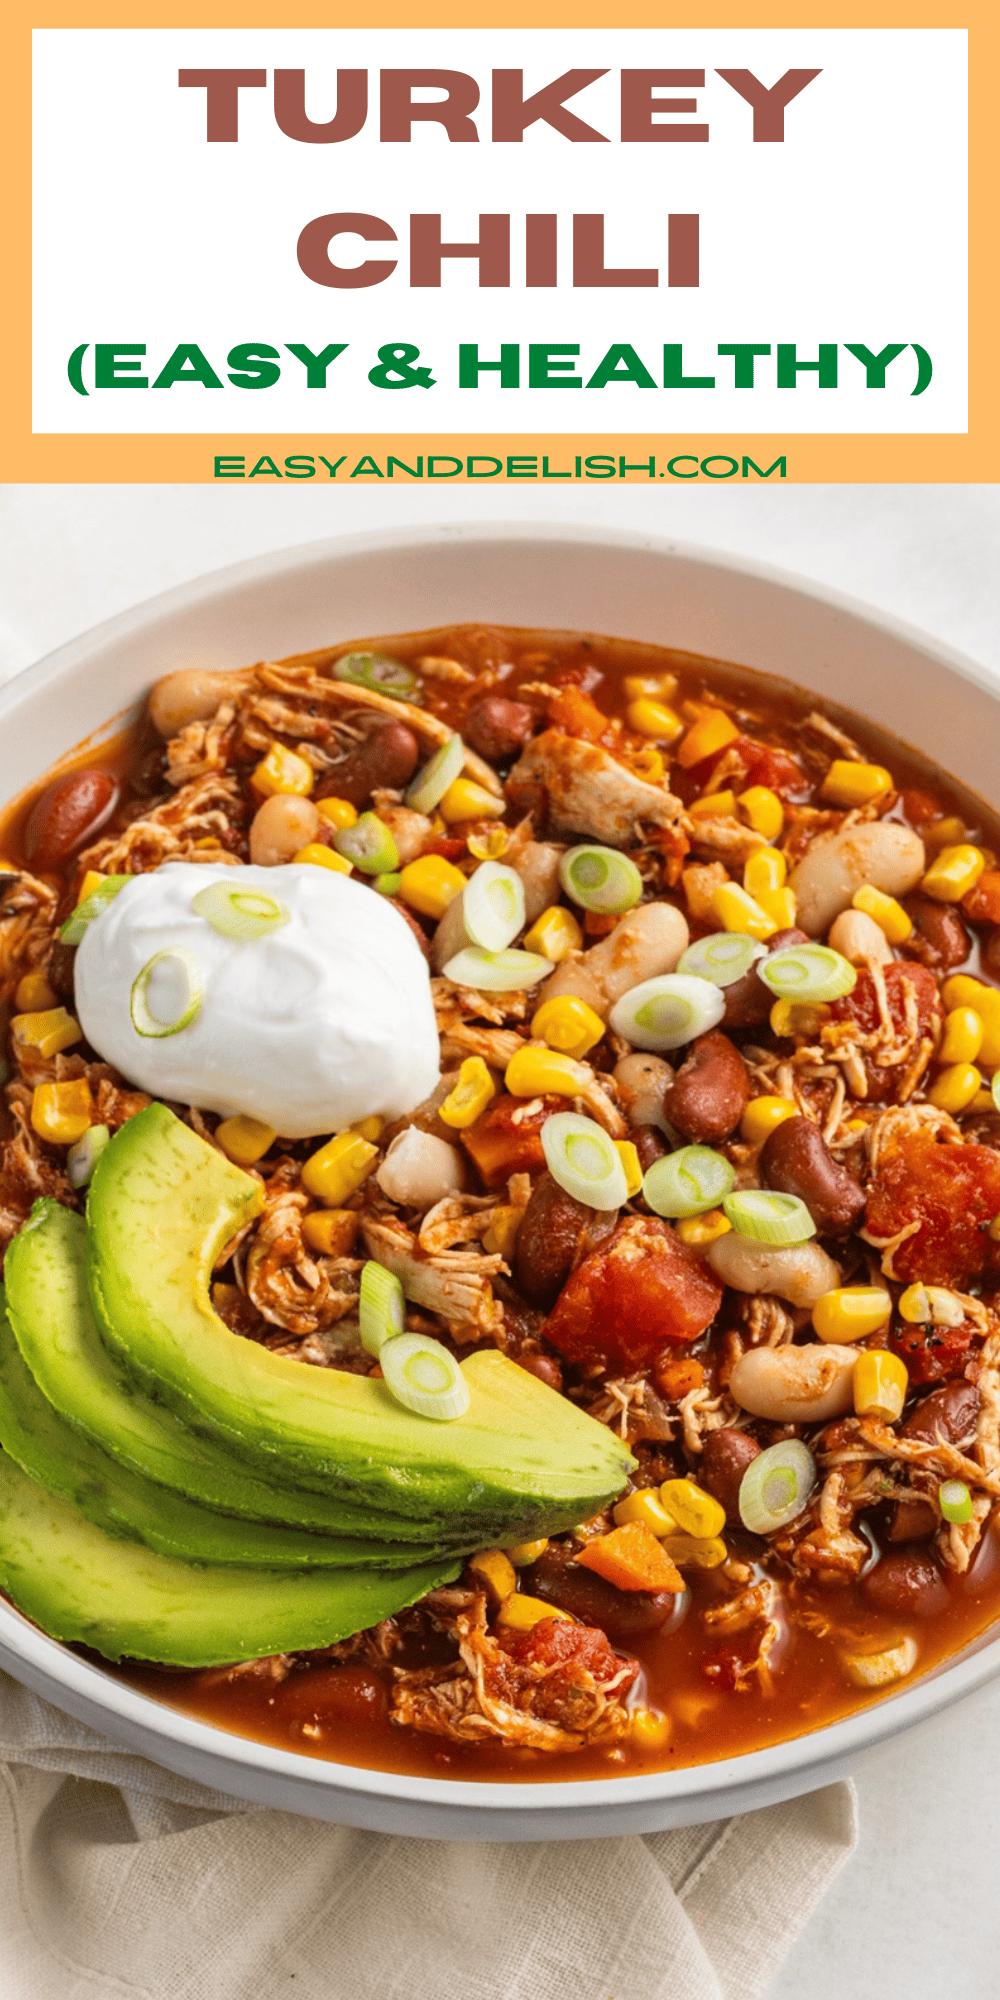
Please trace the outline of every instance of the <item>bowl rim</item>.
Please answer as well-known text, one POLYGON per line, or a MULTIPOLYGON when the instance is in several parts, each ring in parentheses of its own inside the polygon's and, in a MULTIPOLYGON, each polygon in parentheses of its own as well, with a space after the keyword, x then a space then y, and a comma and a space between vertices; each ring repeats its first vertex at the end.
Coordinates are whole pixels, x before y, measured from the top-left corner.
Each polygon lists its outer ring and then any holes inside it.
MULTIPOLYGON (((882 1696, 848 1716, 735 1757, 643 1774, 599 1778, 488 1781, 423 1777, 309 1756, 229 1732, 126 1685, 43 1632, 7 1602, 0 1599, 0 1656, 28 1669, 28 1684, 56 1702, 64 1691, 76 1716, 124 1726, 130 1738, 153 1736, 178 1757, 206 1758, 236 1779, 249 1771, 294 1782, 300 1795, 346 1794, 479 1816, 506 1818, 607 1808, 701 1801, 730 1811, 732 1796, 784 1784, 783 1797, 795 1789, 795 1774, 806 1774, 806 1786, 822 1783, 881 1742, 911 1728, 982 1687, 1000 1672, 1000 1627, 892 1696, 882 1696)), ((0 691, 0 719, 99 652, 171 617, 290 572, 381 553, 520 544, 591 546, 701 566, 752 580, 820 605, 886 635, 980 690, 1000 705, 1000 681, 986 666, 895 616, 821 583, 750 558, 641 531, 567 522, 508 521, 444 524, 328 536, 225 565, 167 589, 92 626, 14 675, 0 691)))

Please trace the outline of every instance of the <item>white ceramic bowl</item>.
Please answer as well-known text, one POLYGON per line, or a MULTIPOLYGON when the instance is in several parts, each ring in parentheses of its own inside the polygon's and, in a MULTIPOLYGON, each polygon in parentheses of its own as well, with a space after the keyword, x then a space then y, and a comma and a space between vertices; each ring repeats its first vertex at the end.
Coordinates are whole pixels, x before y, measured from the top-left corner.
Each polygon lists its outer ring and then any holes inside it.
MULTIPOLYGON (((995 782, 998 696, 982 668, 909 629, 844 599, 769 571, 635 534, 509 526, 489 531, 448 528, 401 536, 373 535, 301 548, 222 571, 114 619, 22 674, 0 694, 0 798, 7 799, 115 713, 132 705, 156 677, 181 666, 234 667, 358 636, 472 621, 585 630, 665 644, 778 674, 870 716, 988 796, 995 782)), ((927 1678, 843 1721, 747 1756, 657 1775, 593 1781, 541 1783, 469 1783, 368 1771, 263 1746, 192 1719, 122 1685, 39 1632, 6 1604, 0 1604, 0 1663, 28 1686, 95 1729, 170 1769, 246 1799, 378 1830, 466 1839, 546 1839, 650 1831, 744 1811, 805 1792, 851 1770, 872 1747, 928 1718, 1000 1674, 1000 1636, 986 1636, 927 1678)))

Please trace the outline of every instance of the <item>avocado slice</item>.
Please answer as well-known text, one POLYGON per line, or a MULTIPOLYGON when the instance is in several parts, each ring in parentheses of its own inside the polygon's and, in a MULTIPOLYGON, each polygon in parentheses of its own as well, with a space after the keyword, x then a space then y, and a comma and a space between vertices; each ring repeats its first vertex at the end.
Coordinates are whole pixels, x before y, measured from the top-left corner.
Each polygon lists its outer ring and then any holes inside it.
POLYGON ((122 1379, 101 1341, 92 1313, 86 1286, 86 1228, 82 1218, 51 1199, 37 1202, 28 1221, 9 1246, 6 1262, 7 1309, 24 1363, 47 1402, 79 1436, 89 1439, 125 1469, 225 1514, 335 1535, 350 1535, 374 1542, 454 1542, 450 1529, 438 1535, 423 1522, 399 1515, 380 1514, 333 1493, 311 1493, 262 1473, 188 1430, 178 1417, 154 1403, 122 1379))
POLYGON ((6 1453, 0 1454, 0 1585, 16 1607, 57 1640, 88 1645, 114 1661, 127 1657, 186 1667, 218 1665, 280 1653, 325 1647, 375 1624, 458 1576, 461 1564, 448 1557, 397 1571, 259 1569, 250 1576, 245 1568, 219 1564, 202 1568, 109 1536, 56 1495, 31 1478, 6 1453))
MULTIPOLYGON (((0 1285, 0 1444, 27 1474, 64 1499, 107 1534, 137 1541, 160 1553, 191 1561, 296 1568, 306 1566, 403 1568, 415 1558, 412 1545, 325 1534, 242 1520, 213 1511, 122 1467, 56 1413, 37 1386, 22 1357, 9 1321, 0 1285)), ((422 1547, 418 1553, 427 1560, 449 1551, 422 1547)))
POLYGON ((473 1400, 466 1416, 441 1424, 402 1409, 381 1380, 305 1367, 232 1334, 210 1307, 209 1280, 218 1253, 253 1209, 246 1190, 255 1184, 160 1104, 153 1103, 119 1129, 97 1163, 87 1210, 90 1296, 103 1338, 138 1382, 186 1420, 279 1478, 327 1492, 332 1481, 348 1497, 470 1531, 476 1539, 527 1539, 573 1525, 594 1513, 620 1492, 634 1463, 621 1440, 497 1351, 477 1352, 462 1366, 473 1400))

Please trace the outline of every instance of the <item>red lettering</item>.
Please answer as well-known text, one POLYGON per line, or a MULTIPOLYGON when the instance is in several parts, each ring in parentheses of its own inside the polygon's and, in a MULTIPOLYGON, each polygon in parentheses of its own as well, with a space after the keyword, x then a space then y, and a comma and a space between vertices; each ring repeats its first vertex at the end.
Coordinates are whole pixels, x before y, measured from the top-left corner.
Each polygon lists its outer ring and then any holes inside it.
POLYGON ((784 108, 816 77, 821 74, 820 70, 789 70, 771 89, 767 89, 748 69, 727 69, 716 71, 753 109, 753 143, 784 143, 784 108))
POLYGON ((470 114, 478 107, 480 95, 478 84, 467 74, 450 70, 385 70, 381 72, 381 141, 389 143, 410 143, 412 122, 438 122, 443 126, 451 143, 477 143, 479 134, 470 114), (440 101, 413 104, 412 90, 425 87, 440 89, 446 93, 440 101))
POLYGON ((363 213, 342 212, 321 216, 308 223, 300 234, 297 245, 297 257, 300 268, 312 282, 331 288, 354 289, 370 287, 387 279, 396 267, 396 260, 368 260, 356 268, 344 268, 333 263, 329 253, 331 242, 338 234, 353 233, 370 242, 397 241, 395 233, 389 225, 380 219, 363 213))
POLYGON ((264 88, 267 82, 267 70, 236 70, 183 69, 178 72, 178 85, 182 88, 204 88, 206 92, 207 123, 206 138, 209 143, 234 143, 238 141, 238 117, 239 89, 244 88, 264 88))

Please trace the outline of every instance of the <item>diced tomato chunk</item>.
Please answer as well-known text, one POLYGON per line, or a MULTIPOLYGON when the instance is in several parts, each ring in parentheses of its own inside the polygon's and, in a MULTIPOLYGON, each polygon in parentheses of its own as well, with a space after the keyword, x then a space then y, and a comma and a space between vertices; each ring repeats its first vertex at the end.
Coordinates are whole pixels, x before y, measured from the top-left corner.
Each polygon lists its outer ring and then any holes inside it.
POLYGON ((562 688, 548 703, 548 718, 551 724, 574 738, 613 748, 620 733, 620 725, 604 714, 589 697, 576 686, 569 685, 562 688))
POLYGON ((620 1225, 611 1238, 584 1259, 566 1283, 545 1326, 545 1335, 568 1359, 578 1362, 596 1362, 614 1371, 629 1372, 649 1364, 665 1343, 690 1343, 712 1323, 721 1302, 723 1287, 711 1271, 666 1223, 657 1218, 633 1216, 620 1225))
MULTIPOLYGON (((940 1012, 938 985, 933 973, 925 966, 908 962, 895 962, 883 968, 889 1014, 896 1034, 901 1037, 905 1052, 901 1063, 883 1065, 874 1059, 882 1052, 877 1048, 860 1052, 868 1080, 868 1101, 879 1102, 892 1098, 901 1071, 912 1060, 920 1041, 940 1012), (907 1032, 911 1007, 915 1007, 915 1037, 907 1032)), ((875 982, 867 968, 858 967, 856 985, 849 994, 830 1004, 831 1024, 855 1023, 866 1036, 875 1032, 881 1019, 875 982)), ((820 1039, 830 1039, 829 1026, 820 1039)))
POLYGON ((733 747, 740 755, 745 771, 745 787, 764 786, 776 792, 779 796, 794 802, 803 802, 812 789, 812 782, 794 758, 780 749, 762 744, 749 737, 741 736, 733 747))
POLYGON ((553 1112, 565 1109, 566 1099, 552 1095, 538 1100, 526 1100, 504 1095, 496 1098, 472 1125, 460 1133, 462 1142, 471 1156, 487 1188, 499 1187, 514 1172, 536 1173, 544 1167, 545 1161, 540 1135, 542 1126, 553 1112))
POLYGON ((911 1387, 949 1380, 962 1375, 975 1330, 969 1321, 959 1326, 916 1326, 904 1325, 893 1331, 889 1344, 906 1366, 911 1387))
POLYGON ((868 1193, 865 1229, 876 1238, 890 1238, 914 1222, 919 1226, 893 1253, 893 1270, 898 1280, 965 1289, 970 1281, 1000 1267, 1000 1245, 992 1240, 988 1230, 1000 1211, 1000 1154, 989 1147, 973 1143, 940 1144, 926 1131, 917 1130, 902 1138, 879 1162, 877 1175, 868 1193))
POLYGON ((571 1662, 584 1667, 598 1683, 605 1684, 614 1679, 624 1664, 634 1665, 637 1674, 637 1663, 623 1662, 613 1651, 603 1631, 565 1619, 552 1617, 543 1619, 529 1629, 523 1631, 499 1627, 496 1634, 499 1644, 508 1656, 520 1664, 535 1664, 548 1667, 571 1662))

